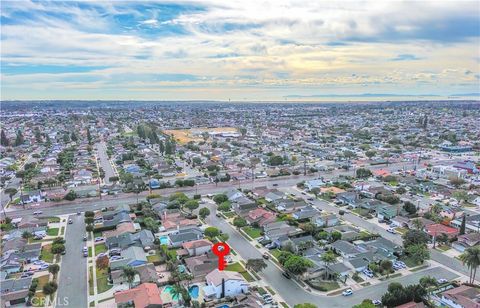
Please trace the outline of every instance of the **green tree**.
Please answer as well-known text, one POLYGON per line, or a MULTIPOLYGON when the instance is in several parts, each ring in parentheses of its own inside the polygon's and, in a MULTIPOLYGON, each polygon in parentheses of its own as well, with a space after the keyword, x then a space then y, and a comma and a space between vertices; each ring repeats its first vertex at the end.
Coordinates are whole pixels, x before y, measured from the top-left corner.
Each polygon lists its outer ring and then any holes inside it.
POLYGON ((56 291, 58 287, 57 283, 54 281, 49 281, 51 282, 47 282, 43 287, 42 290, 45 295, 49 296, 53 295, 56 291))
POLYGON ((414 244, 406 247, 405 250, 407 254, 416 264, 420 264, 424 262, 425 260, 429 259, 430 255, 429 251, 426 245, 424 244, 414 244))
POLYGON ((221 211, 222 212, 227 212, 231 210, 231 206, 229 201, 226 201, 217 206, 217 210, 221 211))
POLYGON ((424 276, 419 280, 419 284, 425 288, 427 288, 431 286, 437 286, 438 284, 437 279, 434 278, 430 276, 424 276))
POLYGON ((374 150, 369 150, 365 152, 365 155, 370 159, 376 155, 376 151, 374 150))
POLYGON ((300 275, 304 273, 309 268, 313 266, 314 265, 312 261, 303 257, 296 255, 292 255, 292 256, 288 258, 285 262, 284 266, 286 270, 296 275, 300 275))
POLYGON ((15 141, 15 146, 19 146, 23 144, 24 142, 24 137, 20 129, 19 131, 18 129, 15 141))
POLYGON ((466 215, 463 215, 461 225, 459 231, 459 235, 464 235, 466 230, 466 215))
POLYGON ((22 238, 24 239, 28 239, 27 240, 33 236, 32 233, 31 233, 28 231, 24 231, 22 234, 22 238))
POLYGON ((215 227, 207 227, 204 232, 205 236, 206 236, 212 239, 216 237, 221 233, 219 229, 215 227))
POLYGON ((204 219, 208 216, 210 215, 210 210, 208 208, 204 207, 199 210, 199 216, 203 219, 204 219))
POLYGON ((410 229, 402 236, 403 240, 403 245, 405 248, 412 245, 419 244, 427 244, 429 240, 429 238, 428 234, 420 230, 410 229))
POLYGON ((129 286, 129 290, 130 289, 137 273, 137 271, 133 268, 129 266, 126 266, 122 268, 122 276, 127 282, 129 286))
POLYGON ((190 212, 190 213, 194 212, 192 211, 196 209, 199 207, 199 202, 196 200, 189 200, 185 203, 184 207, 186 207, 190 212))
POLYGON ((50 266, 49 264, 48 271, 53 275, 54 279, 54 281, 60 269, 60 266, 57 264, 51 264, 50 266))
POLYGON ((386 259, 380 262, 380 267, 382 270, 382 272, 387 274, 387 279, 389 276, 389 275, 393 268, 393 265, 391 261, 386 259))
POLYGON ((363 300, 361 304, 355 305, 351 308, 375 308, 377 307, 373 304, 372 300, 368 299, 364 299, 366 300, 363 300))
POLYGON ((332 242, 334 242, 341 239, 342 238, 342 234, 338 231, 333 231, 330 235, 332 242))
POLYGON ((238 228, 239 228, 243 227, 247 225, 247 221, 244 218, 240 217, 235 217, 233 221, 233 225, 237 227, 238 228))
POLYGON ((409 213, 411 215, 415 214, 417 211, 417 210, 416 206, 412 203, 408 201, 406 201, 403 206, 403 209, 409 213))
POLYGON ((218 194, 213 197, 213 201, 217 204, 220 204, 224 202, 228 201, 228 197, 224 194, 218 194))
POLYGON ((356 170, 356 177, 359 178, 367 178, 371 176, 372 176, 372 172, 368 169, 364 168, 360 168, 356 170))
POLYGON ((335 255, 331 250, 328 251, 321 255, 321 259, 325 264, 326 268, 325 269, 325 279, 328 275, 329 269, 329 265, 330 265, 336 262, 337 259, 335 255))
POLYGON ((53 243, 51 247, 51 253, 54 254, 60 254, 65 251, 65 245, 60 243, 53 243))
POLYGON ((269 157, 268 163, 269 165, 274 166, 282 165, 284 162, 283 158, 280 156, 276 155, 269 157))
POLYGON ((11 188, 6 188, 4 192, 9 195, 10 201, 11 203, 14 195, 15 196, 17 194, 18 190, 16 188, 10 187, 11 188))
POLYGON ((1 131, 0 144, 5 147, 9 146, 9 141, 4 130, 2 129, 1 131))
POLYGON ((295 308, 317 308, 317 306, 313 304, 309 303, 305 303, 301 304, 298 304, 293 307, 295 308))
POLYGON ((74 190, 70 190, 65 196, 64 199, 70 201, 72 201, 76 199, 77 197, 77 195, 75 191, 74 190))
POLYGON ((255 272, 260 272, 266 268, 267 266, 267 265, 263 259, 259 258, 257 259, 248 259, 246 265, 245 265, 247 269, 252 271, 255 272))
POLYGON ((464 253, 462 253, 459 257, 463 264, 464 265, 465 265, 469 268, 470 272, 469 277, 469 281, 472 285, 473 284, 475 280, 477 270, 480 265, 480 247, 479 245, 468 248, 464 253))
POLYGON ((158 231, 159 225, 157 221, 151 217, 146 217, 143 222, 144 222, 145 227, 153 233, 159 232, 158 231))

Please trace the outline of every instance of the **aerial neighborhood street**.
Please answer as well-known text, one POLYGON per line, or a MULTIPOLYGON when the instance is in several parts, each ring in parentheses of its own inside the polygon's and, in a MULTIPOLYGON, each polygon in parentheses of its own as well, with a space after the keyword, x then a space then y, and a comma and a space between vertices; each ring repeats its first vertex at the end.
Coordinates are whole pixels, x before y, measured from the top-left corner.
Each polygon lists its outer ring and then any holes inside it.
MULTIPOLYGON (((447 120, 459 112, 450 105, 426 110, 423 104, 411 104, 403 110, 413 109, 421 116, 418 122, 395 122, 402 132, 391 131, 388 123, 368 130, 344 127, 341 123, 347 120, 361 127, 372 118, 390 123, 389 119, 375 108, 350 106, 356 112, 323 122, 308 118, 303 122, 288 119, 289 130, 275 122, 275 105, 239 105, 235 112, 222 105, 206 105, 195 112, 217 113, 216 118, 201 117, 203 122, 188 129, 175 129, 179 123, 189 123, 193 118, 188 107, 181 112, 166 105, 162 109, 163 125, 151 124, 158 109, 147 114, 127 113, 131 119, 125 123, 122 113, 92 109, 85 113, 64 113, 67 123, 57 115, 40 114, 35 118, 26 118, 23 126, 14 121, 18 106, 5 104, 12 111, 11 129, 2 130, 2 145, 15 150, 0 159, 2 174, 2 303, 14 306, 122 307, 133 302, 136 308, 158 303, 168 307, 199 305, 214 307, 233 307, 241 302, 250 307, 291 307, 311 304, 320 307, 352 307, 358 305, 397 306, 411 302, 453 307, 457 289, 473 304, 480 276, 474 274, 480 241, 480 211, 478 143, 457 132, 456 139, 463 140, 453 147, 451 134, 434 134, 439 126, 454 125, 447 120), (223 241, 231 247, 225 270, 219 272, 212 245, 223 241), (231 124, 252 109, 266 122, 262 130, 252 124, 231 124), (36 120, 49 116, 50 121, 43 133, 38 130, 36 120), (434 146, 422 146, 427 135, 434 146), (427 121, 427 114, 443 121, 427 121)), ((469 131, 479 133, 479 109, 471 109, 464 115, 462 125, 469 131)), ((330 106, 320 106, 322 110, 328 115, 330 106)), ((300 106, 291 113, 303 114, 300 106)), ((410 115, 399 111, 399 119, 410 115)))

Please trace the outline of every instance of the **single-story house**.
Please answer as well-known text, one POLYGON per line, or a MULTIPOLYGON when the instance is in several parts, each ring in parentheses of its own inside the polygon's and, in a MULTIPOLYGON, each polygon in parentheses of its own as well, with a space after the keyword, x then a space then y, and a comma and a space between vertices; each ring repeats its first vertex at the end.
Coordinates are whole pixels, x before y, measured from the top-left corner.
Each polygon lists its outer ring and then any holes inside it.
POLYGON ((247 293, 249 288, 249 284, 245 280, 243 276, 237 272, 229 271, 220 271, 216 269, 211 272, 207 274, 205 278, 207 286, 204 286, 203 289, 205 297, 211 299, 217 299, 222 298, 228 296, 232 297, 243 294, 247 293))

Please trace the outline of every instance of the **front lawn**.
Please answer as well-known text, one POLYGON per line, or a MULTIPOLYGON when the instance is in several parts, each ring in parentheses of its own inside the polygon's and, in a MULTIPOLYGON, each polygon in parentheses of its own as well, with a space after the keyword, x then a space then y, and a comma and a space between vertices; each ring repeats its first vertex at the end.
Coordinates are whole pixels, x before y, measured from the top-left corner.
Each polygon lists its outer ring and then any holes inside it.
POLYGON ((446 245, 439 245, 435 248, 442 251, 448 251, 450 248, 450 246, 446 245))
POLYGON ((54 256, 51 252, 51 244, 48 244, 43 246, 42 245, 40 259, 48 263, 52 263, 53 261, 54 256))
POLYGON ((404 234, 408 231, 406 228, 401 227, 397 227, 396 229, 395 227, 395 231, 403 235, 404 234))
POLYGON ((107 247, 106 246, 104 243, 99 244, 95 245, 95 254, 96 256, 99 255, 99 254, 107 251, 107 247))
POLYGON ((151 263, 158 263, 162 261, 162 257, 160 255, 156 254, 152 255, 149 255, 146 257, 148 262, 151 263))
POLYGON ((269 252, 278 260, 279 255, 281 254, 281 250, 277 248, 278 249, 274 249, 269 252))
POLYGON ((88 282, 89 290, 89 295, 94 295, 94 291, 93 278, 93 268, 91 265, 89 268, 88 282))
POLYGON ((58 217, 48 217, 48 222, 51 223, 56 223, 60 222, 60 218, 58 217))
POLYGON ((254 239, 260 237, 261 235, 262 230, 258 228, 255 228, 250 226, 247 226, 242 228, 242 230, 249 236, 254 239))
POLYGON ((234 212, 224 212, 223 215, 228 218, 232 218, 237 214, 234 212))
POLYGON ((58 236, 59 230, 59 228, 48 228, 47 231, 47 235, 50 236, 58 236))
POLYGON ((335 281, 324 281, 317 279, 312 279, 307 281, 307 284, 311 287, 317 290, 325 292, 331 291, 336 289, 340 288, 340 285, 335 281))
POLYGON ((49 274, 45 275, 44 275, 37 278, 38 282, 36 291, 37 290, 42 290, 44 285, 46 285, 48 283, 49 279, 49 274))
POLYGON ((88 257, 92 257, 92 247, 88 247, 88 257))
POLYGON ((98 278, 97 281, 97 293, 102 293, 107 291, 113 287, 113 285, 109 284, 108 283, 108 276, 103 276, 105 277, 98 278))
POLYGON ((230 271, 234 271, 239 273, 249 282, 255 281, 255 280, 245 269, 239 262, 237 262, 226 266, 225 270, 230 271))

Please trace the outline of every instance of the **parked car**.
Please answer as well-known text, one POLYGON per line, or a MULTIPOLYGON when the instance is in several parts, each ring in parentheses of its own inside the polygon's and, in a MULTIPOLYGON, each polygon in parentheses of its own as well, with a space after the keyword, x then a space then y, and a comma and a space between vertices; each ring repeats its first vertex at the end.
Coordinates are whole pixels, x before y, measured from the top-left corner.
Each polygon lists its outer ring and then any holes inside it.
POLYGON ((84 257, 88 257, 88 251, 83 251, 83 255, 84 257))
POLYGON ((374 273, 371 271, 367 269, 366 268, 363 272, 367 277, 372 278, 374 277, 374 273))
POLYGON ((81 214, 81 212, 77 212, 77 215, 80 216, 81 214))
POLYGON ((350 289, 348 289, 342 292, 343 297, 344 296, 348 296, 353 295, 353 291, 350 289))
POLYGON ((34 211, 33 213, 34 215, 38 215, 42 214, 42 211, 34 211))
POLYGON ((290 274, 286 272, 282 272, 282 274, 285 278, 290 279, 291 279, 291 278, 290 274))
POLYGON ((61 253, 61 255, 65 255, 66 253, 66 249, 64 249, 61 253))
POLYGON ((265 253, 261 256, 265 259, 268 260, 270 258, 268 254, 266 253, 265 253))
POLYGON ((101 253, 96 256, 97 259, 102 257, 107 256, 107 253, 103 252, 105 253, 101 253))
POLYGON ((216 215, 216 217, 221 217, 221 214, 217 212, 216 215))
POLYGON ((381 306, 382 304, 383 303, 379 300, 372 300, 373 305, 377 306, 381 306))
POLYGON ((99 242, 104 241, 104 238, 102 237, 96 237, 95 240, 95 242, 99 242))
POLYGON ((71 219, 69 219, 68 222, 68 224, 73 224, 73 220, 71 219))
POLYGON ((83 241, 87 241, 88 238, 86 234, 85 236, 84 234, 83 241))
POLYGON ((448 280, 443 278, 439 279, 437 281, 438 284, 443 284, 448 282, 448 280))
POLYGON ((124 258, 120 256, 112 256, 111 258, 110 256, 110 261, 120 260, 124 258))

